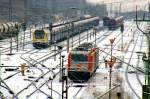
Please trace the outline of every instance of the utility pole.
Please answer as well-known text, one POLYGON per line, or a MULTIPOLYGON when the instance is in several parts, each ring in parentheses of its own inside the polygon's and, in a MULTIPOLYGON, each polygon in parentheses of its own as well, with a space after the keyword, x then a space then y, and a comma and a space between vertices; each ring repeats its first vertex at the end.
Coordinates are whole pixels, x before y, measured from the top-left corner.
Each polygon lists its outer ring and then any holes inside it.
POLYGON ((27 0, 24 0, 24 17, 23 30, 24 31, 23 34, 23 49, 24 51, 25 43, 25 31, 27 27, 27 0))
POLYGON ((62 99, 64 99, 64 97, 67 97, 65 99, 68 99, 68 79, 67 74, 65 74, 64 60, 64 57, 66 56, 62 56, 62 99))
POLYGON ((51 83, 51 99, 53 98, 52 93, 53 89, 52 86, 53 80, 50 76, 49 79, 51 83))
MULTIPOLYGON (((67 53, 69 52, 69 35, 67 36, 67 53)), ((69 31, 68 31, 69 32, 69 31)), ((69 33, 68 33, 69 34, 69 33)))
MULTIPOLYGON (((2 70, 1 65, 1 48, 0 50, 0 79, 2 74, 1 68, 2 70)), ((0 82, 0 87, 1 85, 1 80, 0 82)))
POLYGON ((88 27, 87 29, 87 42, 88 40, 88 27))
POLYGON ((32 34, 31 36, 32 32, 31 34, 32 24, 32 22, 30 25, 30 38, 32 38, 32 34))
POLYGON ((91 39, 92 33, 90 31, 90 41, 91 39))
POLYGON ((122 23, 121 28, 120 30, 122 35, 120 36, 122 36, 121 43, 121 50, 123 53, 123 35, 124 29, 124 25, 122 23))
POLYGON ((8 55, 12 55, 12 31, 10 31, 11 33, 10 45, 10 54, 8 55))
POLYGON ((110 12, 109 16, 112 15, 112 10, 113 12, 112 7, 112 3, 110 3, 110 12))
POLYGON ((54 61, 56 61, 56 41, 54 41, 54 50, 55 52, 54 61))
MULTIPOLYGON (((71 33, 75 34, 74 33, 74 25, 72 21, 71 23, 71 33)), ((73 48, 73 35, 72 37, 72 50, 73 48)))
MULTIPOLYGON (((12 19, 12 0, 9 0, 9 20, 11 23, 12 19)), ((11 35, 10 44, 10 54, 8 55, 12 55, 12 31, 10 31, 11 35)))
POLYGON ((62 65, 61 59, 62 61, 61 56, 61 52, 63 47, 61 46, 57 46, 59 51, 60 57, 59 56, 60 62, 60 73, 58 74, 60 74, 59 78, 59 82, 63 81, 62 80, 62 74, 61 65, 62 67, 61 63, 62 65))
POLYGON ((80 44, 80 39, 81 27, 79 29, 79 46, 80 44))
POLYGON ((121 12, 122 8, 121 10, 122 5, 120 1, 119 9, 119 13, 121 16, 121 12))
POLYGON ((25 33, 26 27, 26 23, 25 22, 22 24, 23 32, 24 30, 23 35, 23 49, 24 51, 25 41, 25 33))
MULTIPOLYGON (((53 31, 52 30, 53 27, 52 22, 53 21, 49 20, 49 33, 50 31, 49 36, 49 39, 51 39, 51 35, 50 34, 52 34, 53 31)), ((51 42, 49 40, 49 46, 51 45, 51 42)), ((51 47, 48 48, 50 48, 51 51, 51 47)), ((55 33, 54 32, 54 34, 55 34, 55 33)))
POLYGON ((9 0, 9 21, 12 21, 12 0, 9 0))
POLYGON ((92 29, 94 30, 95 38, 95 46, 96 44, 96 35, 97 29, 96 28, 92 29))
MULTIPOLYGON (((109 87, 109 91, 111 88, 111 84, 112 72, 112 65, 110 65, 110 75, 109 73, 110 77, 109 87)), ((110 39, 111 45, 111 63, 112 61, 112 52, 113 40, 111 41, 110 39)), ((111 90, 109 93, 109 99, 111 99, 111 90)))
POLYGON ((17 41, 17 51, 18 53, 18 49, 19 39, 18 41, 19 37, 19 26, 17 24, 16 29, 17 27, 17 33, 18 31, 16 39, 17 41))
MULTIPOLYGON (((138 22, 138 21, 141 22, 150 22, 150 19, 145 19, 144 17, 146 16, 143 15, 143 19, 138 19, 137 12, 137 5, 136 8, 136 21, 135 19, 137 27, 139 31, 141 31, 147 38, 149 44, 148 45, 148 56, 146 56, 146 53, 143 53, 143 55, 142 59, 145 65, 145 70, 146 68, 145 73, 145 85, 142 86, 142 99, 150 99, 150 70, 149 72, 150 68, 150 64, 149 66, 150 62, 150 34, 148 31, 147 33, 145 32, 139 27, 138 22)), ((148 9, 149 11, 149 15, 150 13, 150 3, 148 9)))

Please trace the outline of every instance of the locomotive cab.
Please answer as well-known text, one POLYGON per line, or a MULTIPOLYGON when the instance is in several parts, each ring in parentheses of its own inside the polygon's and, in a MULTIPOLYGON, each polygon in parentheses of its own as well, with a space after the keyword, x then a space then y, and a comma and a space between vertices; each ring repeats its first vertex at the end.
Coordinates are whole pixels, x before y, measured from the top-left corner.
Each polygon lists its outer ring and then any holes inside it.
POLYGON ((48 44, 49 30, 47 29, 40 29, 42 30, 38 29, 40 30, 35 30, 33 33, 33 39, 32 37, 33 46, 36 48, 41 48, 48 47, 49 43, 48 44))
POLYGON ((97 48, 93 45, 90 43, 85 43, 81 45, 76 48, 71 52, 69 53, 68 60, 68 77, 75 82, 83 82, 88 81, 88 80, 96 70, 98 66, 98 62, 99 58, 97 57, 99 57, 98 52, 99 52, 97 48))

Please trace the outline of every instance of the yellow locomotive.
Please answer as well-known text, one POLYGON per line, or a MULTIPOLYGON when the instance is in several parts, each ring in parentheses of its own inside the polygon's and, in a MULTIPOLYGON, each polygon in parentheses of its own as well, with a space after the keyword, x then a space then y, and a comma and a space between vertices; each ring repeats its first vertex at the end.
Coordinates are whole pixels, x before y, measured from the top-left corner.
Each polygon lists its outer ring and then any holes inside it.
POLYGON ((44 28, 46 29, 40 29, 34 30, 32 38, 33 45, 35 48, 39 48, 48 47, 49 43, 48 39, 50 38, 48 38, 50 33, 48 32, 50 32, 48 28, 44 28))

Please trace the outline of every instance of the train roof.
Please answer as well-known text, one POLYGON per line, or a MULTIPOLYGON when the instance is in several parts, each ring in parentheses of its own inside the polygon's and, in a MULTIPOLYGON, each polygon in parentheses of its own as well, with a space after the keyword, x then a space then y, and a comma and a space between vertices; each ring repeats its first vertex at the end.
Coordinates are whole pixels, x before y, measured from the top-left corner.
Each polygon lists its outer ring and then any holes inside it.
POLYGON ((120 16, 115 18, 116 20, 121 19, 123 19, 123 16, 120 16))
POLYGON ((114 20, 123 19, 123 16, 118 16, 114 17, 110 16, 106 16, 102 18, 104 19, 102 20, 114 20))
POLYGON ((78 25, 86 23, 91 21, 98 20, 100 18, 98 17, 94 17, 90 18, 83 20, 75 22, 74 23, 75 26, 78 25))
POLYGON ((88 18, 84 18, 86 19, 72 21, 61 24, 54 26, 53 26, 52 30, 54 31, 58 31, 63 28, 70 27, 71 23, 73 23, 75 25, 83 24, 84 23, 98 19, 100 18, 98 17, 92 17, 88 18))
POLYGON ((95 46, 91 43, 84 43, 75 48, 75 50, 84 51, 88 51, 95 46))
POLYGON ((90 43, 84 43, 80 45, 71 51, 71 54, 81 54, 86 55, 96 46, 94 44, 90 43))
MULTIPOLYGON (((53 31, 52 34, 58 33, 56 32, 59 31, 62 29, 68 29, 66 27, 72 28, 69 26, 71 26, 73 22, 74 26, 75 26, 86 23, 92 21, 97 20, 100 18, 98 17, 90 17, 92 18, 88 18, 80 20, 69 22, 62 24, 57 25, 59 26, 53 26, 52 31, 53 31)), ((50 26, 46 25, 46 29, 47 28, 50 26)))

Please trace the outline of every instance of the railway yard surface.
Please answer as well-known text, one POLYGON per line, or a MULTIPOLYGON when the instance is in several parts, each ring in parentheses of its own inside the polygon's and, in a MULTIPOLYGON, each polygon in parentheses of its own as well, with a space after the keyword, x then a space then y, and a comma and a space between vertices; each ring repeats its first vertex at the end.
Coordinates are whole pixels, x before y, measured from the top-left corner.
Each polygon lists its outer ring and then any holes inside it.
MULTIPOLYGON (((142 97, 142 86, 145 82, 145 76, 142 70, 144 70, 144 64, 142 60, 142 55, 139 54, 139 52, 147 52, 148 46, 146 36, 139 31, 136 26, 135 21, 129 20, 125 20, 124 25, 124 30, 122 34, 119 27, 116 31, 105 29, 107 28, 100 29, 96 31, 96 35, 94 34, 93 29, 88 30, 69 39, 69 49, 70 51, 77 46, 85 42, 91 42, 97 45, 99 49, 99 63, 98 67, 96 71, 88 81, 83 83, 75 83, 68 78, 68 84, 66 85, 68 88, 68 99, 108 99, 109 93, 110 76, 109 73, 110 69, 108 65, 105 60, 110 60, 111 56, 111 49, 112 51, 112 56, 117 59, 112 68, 111 89, 111 95, 112 99, 138 99, 142 97), (114 40, 111 47, 110 40, 114 40), (122 98, 118 98, 120 93, 122 98)), ((12 54, 14 55, 10 55, 10 38, 5 39, 0 41, 0 64, 1 62, 0 73, 1 83, 0 90, 7 99, 61 99, 62 95, 62 82, 59 81, 61 77, 60 72, 60 53, 56 45, 51 45, 50 47, 42 49, 37 49, 33 47, 30 34, 30 30, 27 28, 25 35, 25 39, 23 39, 23 32, 20 32, 19 38, 18 51, 16 44, 16 38, 12 38, 12 54), (23 74, 22 76, 21 65, 25 65, 23 74), (23 45, 23 40, 26 42, 23 45), (12 70, 7 70, 5 69, 14 69, 12 70)), ((62 46, 61 54, 65 56, 63 60, 64 68, 67 68, 67 61, 68 57, 67 48, 67 40, 57 43, 57 46, 62 46)), ((145 23, 140 23, 139 26, 143 30, 145 26, 145 23)))

